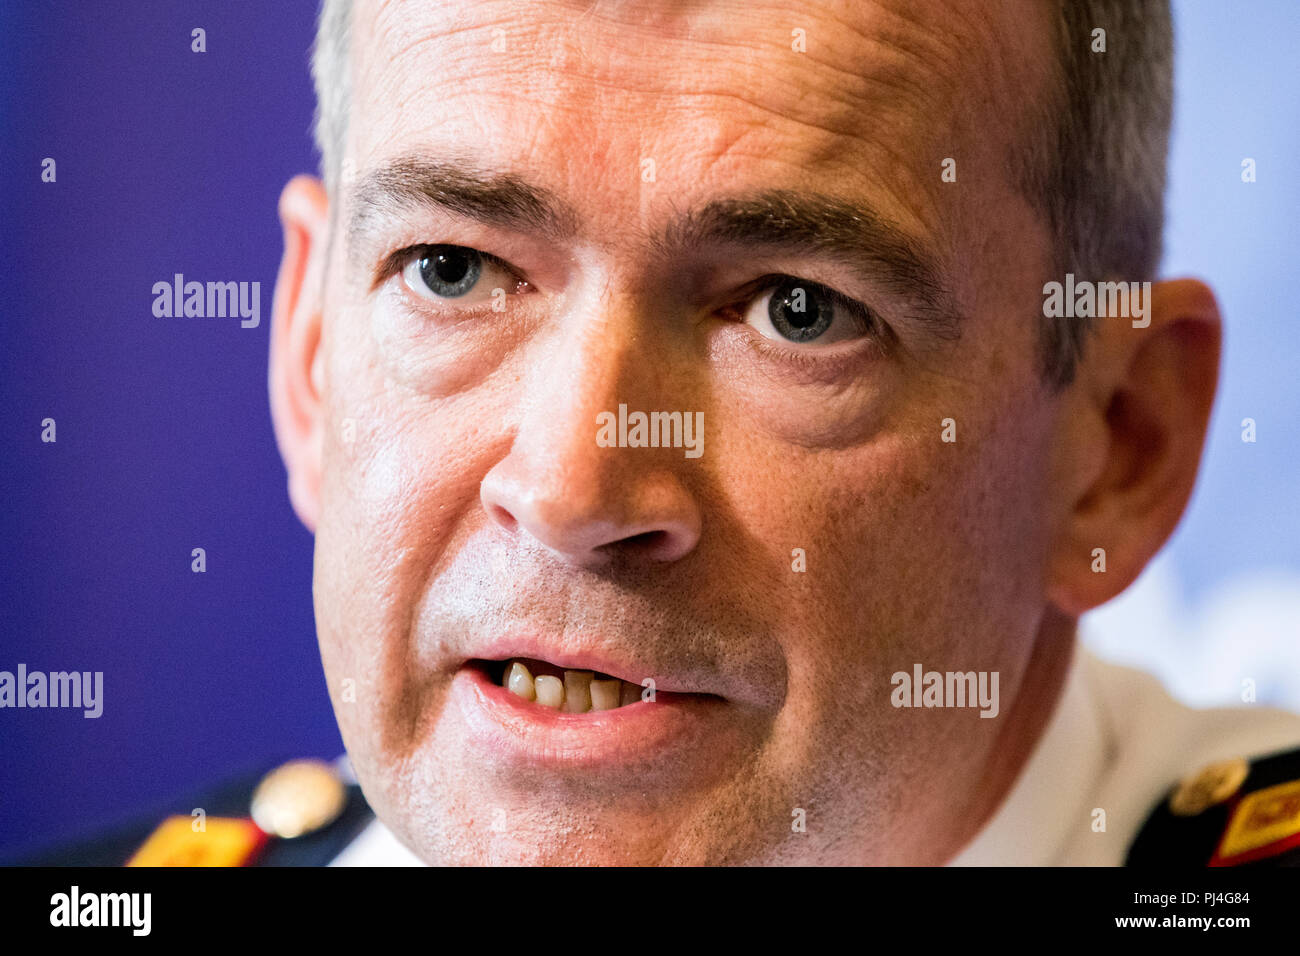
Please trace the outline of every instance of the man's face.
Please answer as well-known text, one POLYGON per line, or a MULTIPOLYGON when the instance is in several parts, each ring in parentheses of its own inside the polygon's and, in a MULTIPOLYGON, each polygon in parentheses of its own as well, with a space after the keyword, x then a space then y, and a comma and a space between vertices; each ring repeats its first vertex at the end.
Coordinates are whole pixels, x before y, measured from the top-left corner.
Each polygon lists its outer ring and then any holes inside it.
POLYGON ((1022 104, 1041 94, 1050 50, 1044 4, 855 3, 800 5, 754 2, 596 5, 478 0, 472 3, 359 3, 353 22, 353 91, 327 280, 320 375, 325 417, 314 592, 322 655, 344 738, 367 796, 387 824, 425 859, 449 862, 943 862, 984 820, 994 752, 1018 735, 1016 702, 1037 676, 1030 659, 1040 635, 1054 483, 1049 464, 1056 406, 1040 383, 1037 354, 1047 236, 1008 174, 1022 104), (655 684, 655 700, 587 714, 555 712, 490 683, 513 658, 655 684), (999 672, 1001 713, 892 707, 892 673, 925 670, 999 672), (619 410, 703 416, 696 447, 637 447, 600 425, 619 410))

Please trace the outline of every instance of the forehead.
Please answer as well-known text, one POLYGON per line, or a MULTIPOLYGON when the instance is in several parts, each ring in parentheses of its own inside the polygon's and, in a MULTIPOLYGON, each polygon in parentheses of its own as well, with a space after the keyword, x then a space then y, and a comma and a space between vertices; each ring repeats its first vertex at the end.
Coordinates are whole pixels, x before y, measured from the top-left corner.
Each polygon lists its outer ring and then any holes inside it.
POLYGON ((942 161, 952 156, 968 169, 998 171, 969 177, 976 189, 999 180, 1014 142, 1015 117, 1044 57, 1043 3, 847 2, 802 5, 797 11, 766 2, 579 3, 568 0, 465 0, 461 2, 370 1, 358 3, 352 26, 353 91, 344 164, 344 184, 398 156, 424 155, 525 176, 567 201, 597 226, 625 227, 632 216, 644 224, 659 204, 682 208, 698 198, 755 188, 806 189, 864 197, 907 233, 942 232, 942 161))

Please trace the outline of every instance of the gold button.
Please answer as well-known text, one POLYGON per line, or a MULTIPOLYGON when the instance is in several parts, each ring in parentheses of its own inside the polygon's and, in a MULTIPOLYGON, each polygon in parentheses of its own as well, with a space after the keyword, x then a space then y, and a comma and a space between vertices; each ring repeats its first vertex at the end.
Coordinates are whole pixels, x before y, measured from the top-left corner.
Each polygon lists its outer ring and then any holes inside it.
POLYGON ((1171 796, 1169 802, 1169 810, 1176 816, 1194 816, 1229 799, 1240 789, 1249 772, 1249 764, 1244 758, 1234 758, 1229 760, 1213 763, 1201 769, 1197 774, 1182 781, 1171 796))
POLYGON ((252 797, 251 814, 258 827, 269 834, 289 840, 316 831, 337 819, 346 803, 345 788, 328 763, 312 759, 304 759, 287 763, 268 774, 259 784, 252 797))

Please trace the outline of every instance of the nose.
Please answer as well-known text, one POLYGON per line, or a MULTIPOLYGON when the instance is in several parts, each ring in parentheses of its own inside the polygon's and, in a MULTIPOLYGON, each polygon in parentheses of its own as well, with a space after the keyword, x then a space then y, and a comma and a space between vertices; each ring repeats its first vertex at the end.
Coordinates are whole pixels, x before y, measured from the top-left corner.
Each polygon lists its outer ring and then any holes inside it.
POLYGON ((492 520, 507 533, 526 535, 571 564, 600 567, 617 555, 652 562, 675 562, 695 549, 701 534, 701 511, 684 470, 698 467, 697 459, 687 459, 681 447, 606 447, 598 439, 600 413, 617 414, 620 403, 649 412, 659 407, 633 404, 633 399, 655 401, 655 394, 684 393, 655 386, 666 378, 634 334, 620 333, 618 324, 609 320, 589 326, 574 350, 571 336, 562 357, 554 352, 532 366, 521 401, 527 410, 519 419, 518 430, 506 455, 486 473, 480 488, 481 503, 492 520))
MULTIPOLYGON (((645 476, 619 489, 593 475, 569 471, 560 482, 537 481, 546 463, 537 468, 495 469, 483 483, 481 499, 493 521, 509 533, 523 533, 576 566, 601 566, 617 553, 658 562, 675 562, 695 548, 700 536, 700 516, 684 489, 665 476, 645 476)), ((619 452, 623 449, 600 449, 609 452, 619 452)))

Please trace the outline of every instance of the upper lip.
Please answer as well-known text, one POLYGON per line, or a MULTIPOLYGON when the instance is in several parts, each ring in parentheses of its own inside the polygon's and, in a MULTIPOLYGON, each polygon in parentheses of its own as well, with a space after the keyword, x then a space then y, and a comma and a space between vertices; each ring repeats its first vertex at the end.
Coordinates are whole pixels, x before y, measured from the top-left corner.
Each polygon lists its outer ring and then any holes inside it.
POLYGON ((461 666, 473 660, 505 661, 517 658, 544 661, 562 669, 592 671, 639 685, 648 678, 653 679, 656 690, 668 693, 692 693, 728 696, 728 689, 717 673, 696 672, 691 669, 664 665, 627 653, 622 653, 597 646, 591 642, 545 640, 535 635, 510 635, 487 641, 472 648, 472 656, 460 659, 461 666))

